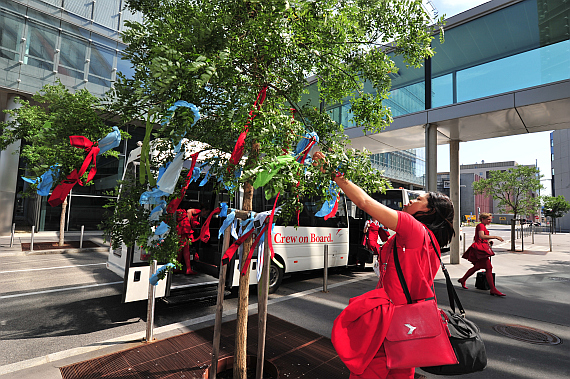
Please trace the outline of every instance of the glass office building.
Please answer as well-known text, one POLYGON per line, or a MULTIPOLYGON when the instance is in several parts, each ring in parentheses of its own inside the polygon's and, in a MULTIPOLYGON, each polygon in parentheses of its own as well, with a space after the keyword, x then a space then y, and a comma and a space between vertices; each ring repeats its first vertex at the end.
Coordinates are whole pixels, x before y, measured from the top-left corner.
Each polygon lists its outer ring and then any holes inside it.
MULTIPOLYGON (((442 44, 438 36, 431 41, 436 55, 421 68, 407 68, 400 56, 393 57, 399 72, 391 75, 392 87, 389 98, 383 103, 390 108, 395 118, 439 107, 447 106, 508 92, 570 79, 570 2, 559 0, 539 0, 505 1, 495 0, 450 19, 444 33, 445 39, 442 44)), ((386 170, 386 177, 401 175, 401 165, 390 166, 391 162, 400 161, 390 157, 394 154, 409 158, 416 154, 416 166, 405 166, 404 171, 408 171, 406 182, 412 185, 424 185, 425 169, 425 151, 421 148, 402 152, 387 152, 372 157, 373 162, 381 162, 380 167, 386 170)), ((348 128, 355 126, 350 121, 349 106, 348 102, 329 108, 333 118, 348 128)), ((375 89, 364 87, 370 92, 375 89)))
MULTIPOLYGON (((14 97, 19 96, 29 99, 46 84, 54 84, 58 79, 72 91, 85 88, 95 95, 102 95, 110 89, 118 71, 129 77, 133 71, 129 62, 121 59, 121 52, 125 46, 121 41, 120 34, 127 20, 142 21, 141 15, 124 10, 125 0, 0 0, 0 110, 14 107, 14 97)), ((85 187, 75 186, 69 199, 66 221, 66 230, 78 230, 83 224, 87 230, 96 228, 102 217, 102 206, 106 201, 106 192, 114 187, 121 174, 125 155, 142 137, 136 137, 137 130, 129 130, 133 137, 126 146, 123 142, 118 149, 121 153, 120 159, 99 157, 94 185, 85 187)), ((6 178, 14 178, 15 188, 6 189, 2 184, 2 202, 7 200, 6 192, 13 192, 14 207, 0 211, 1 220, 12 219, 2 225, 16 223, 36 226, 36 230, 58 230, 61 208, 47 205, 47 197, 22 198, 19 194, 25 186, 20 177, 25 167, 19 162, 20 170, 14 165, 6 166, 5 162, 11 158, 2 151, 0 166, 1 181, 7 184, 6 178)))

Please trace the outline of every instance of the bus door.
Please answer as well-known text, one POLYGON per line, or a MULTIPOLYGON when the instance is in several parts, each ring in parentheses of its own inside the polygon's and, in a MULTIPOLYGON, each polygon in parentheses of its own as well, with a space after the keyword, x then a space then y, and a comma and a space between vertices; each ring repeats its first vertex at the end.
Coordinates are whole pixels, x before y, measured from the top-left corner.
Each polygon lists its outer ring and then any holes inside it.
MULTIPOLYGON (((122 302, 124 303, 148 299, 150 272, 150 265, 149 258, 144 249, 139 246, 133 247, 128 247, 123 244, 117 249, 110 249, 106 266, 107 268, 123 278, 122 302)), ((122 178, 124 181, 126 174, 132 174, 134 178, 138 174, 140 153, 140 147, 133 149, 129 155, 124 173, 122 178)), ((156 290, 156 298, 164 297, 167 292, 168 279, 159 281, 156 290)), ((157 269, 161 267, 160 264, 157 269)))
MULTIPOLYGON (((370 219, 370 216, 349 201, 348 207, 349 211, 350 231, 350 263, 353 264, 359 263, 362 267, 371 267, 374 258, 372 253, 363 246, 364 237, 364 227, 366 220, 370 219)), ((408 190, 400 188, 398 189, 386 189, 385 193, 378 192, 370 195, 372 198, 390 208, 396 210, 401 211, 404 205, 408 204, 410 200, 414 199, 421 195, 423 191, 408 190)), ((396 232, 389 229, 390 236, 396 232)))

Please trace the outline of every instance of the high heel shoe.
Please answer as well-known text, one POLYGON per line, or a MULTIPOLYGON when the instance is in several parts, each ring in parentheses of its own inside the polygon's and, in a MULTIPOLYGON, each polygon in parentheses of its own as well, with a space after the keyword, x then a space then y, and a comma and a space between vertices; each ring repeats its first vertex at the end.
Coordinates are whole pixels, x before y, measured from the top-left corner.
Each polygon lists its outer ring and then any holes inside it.
POLYGON ((457 280, 459 281, 458 282, 461 284, 462 288, 467 289, 469 288, 465 285, 466 280, 461 278, 457 280))
POLYGON ((490 295, 493 296, 503 297, 506 296, 506 295, 495 289, 496 290, 490 290, 490 295))

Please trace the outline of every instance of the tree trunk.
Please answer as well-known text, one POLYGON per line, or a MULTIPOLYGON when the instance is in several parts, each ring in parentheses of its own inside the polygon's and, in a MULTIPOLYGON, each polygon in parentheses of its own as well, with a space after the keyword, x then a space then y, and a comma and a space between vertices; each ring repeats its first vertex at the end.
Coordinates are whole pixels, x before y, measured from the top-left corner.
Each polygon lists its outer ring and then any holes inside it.
POLYGON ((59 241, 58 245, 63 247, 64 241, 65 220, 65 219, 67 204, 68 204, 67 197, 63 201, 62 205, 62 209, 60 219, 60 226, 59 241))
MULTIPOLYGON (((247 379, 247 364, 246 360, 247 342, 247 325, 249 298, 249 273, 250 269, 248 266, 246 270, 246 275, 240 275, 237 316, 233 374, 233 379, 247 379)), ((244 196, 242 210, 250 212, 252 208, 253 188, 252 184, 248 182, 244 184, 244 196)), ((242 267, 252 244, 254 238, 250 237, 244 242, 243 249, 242 260, 240 264, 240 268, 242 267)), ((259 144, 254 144, 250 155, 248 159, 248 163, 252 160, 256 159, 259 153, 259 144)))
POLYGON ((511 251, 515 251, 515 236, 516 218, 515 220, 516 214, 511 221, 511 251))

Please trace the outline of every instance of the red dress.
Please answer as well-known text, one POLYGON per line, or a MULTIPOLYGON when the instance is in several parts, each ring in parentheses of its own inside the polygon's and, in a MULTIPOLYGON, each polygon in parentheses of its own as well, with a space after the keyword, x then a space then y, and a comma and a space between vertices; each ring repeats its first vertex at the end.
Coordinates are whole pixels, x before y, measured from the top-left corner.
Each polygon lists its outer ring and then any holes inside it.
POLYGON ((462 256, 463 258, 468 260, 476 266, 483 264, 484 265, 486 260, 491 256, 495 255, 490 246, 487 240, 481 239, 478 232, 483 231, 484 235, 489 235, 489 231, 488 231, 483 223, 481 223, 476 226, 474 241, 471 245, 462 256))
MULTIPOLYGON (((383 345, 383 340, 393 312, 392 304, 405 304, 407 301, 401 286, 393 260, 393 245, 396 237, 398 254, 404 277, 413 301, 434 297, 431 287, 440 265, 437 253, 432 247, 429 235, 430 231, 412 216, 404 212, 398 212, 398 223, 395 236, 391 237, 382 247, 380 259, 385 270, 382 280, 378 282, 377 289, 369 300, 373 302, 372 306, 365 302, 363 307, 350 307, 354 302, 349 303, 350 311, 342 313, 335 321, 332 333, 332 339, 339 356, 351 371, 350 379, 376 379, 390 378, 413 379, 414 369, 387 370, 386 357, 383 345), (364 336, 377 336, 369 340, 364 336)), ((433 240, 437 247, 437 242, 432 233, 433 240)))
POLYGON ((363 243, 368 249, 372 250, 374 254, 379 254, 380 250, 380 246, 378 243, 378 237, 384 242, 386 242, 389 236, 388 232, 384 228, 378 221, 372 221, 368 220, 366 223, 367 227, 367 231, 365 235, 363 243))

